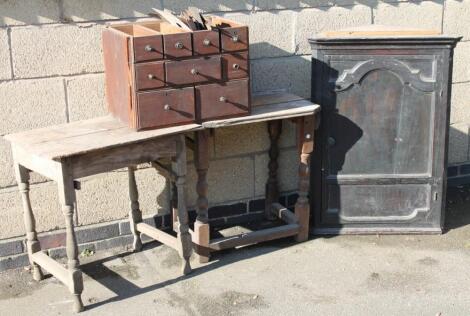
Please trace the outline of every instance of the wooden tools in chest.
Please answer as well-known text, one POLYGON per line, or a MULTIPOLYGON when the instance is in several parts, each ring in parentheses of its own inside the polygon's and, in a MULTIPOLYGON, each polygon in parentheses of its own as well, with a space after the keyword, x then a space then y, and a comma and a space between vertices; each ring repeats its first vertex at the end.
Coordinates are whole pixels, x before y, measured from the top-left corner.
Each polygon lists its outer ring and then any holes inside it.
POLYGON ((159 19, 139 23, 111 25, 103 31, 103 44, 106 84, 106 94, 109 112, 136 130, 152 129, 175 125, 246 115, 250 114, 249 49, 248 27, 220 17, 210 17, 210 29, 190 31, 159 19))

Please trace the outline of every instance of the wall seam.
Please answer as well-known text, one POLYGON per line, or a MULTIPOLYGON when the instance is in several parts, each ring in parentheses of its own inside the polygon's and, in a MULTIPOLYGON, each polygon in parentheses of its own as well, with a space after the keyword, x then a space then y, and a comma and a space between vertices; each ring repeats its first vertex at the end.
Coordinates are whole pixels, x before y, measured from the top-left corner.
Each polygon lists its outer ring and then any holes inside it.
POLYGON ((444 2, 442 6, 441 24, 441 34, 445 33, 444 32, 444 24, 445 12, 446 4, 445 0, 444 1, 444 2))
MULTIPOLYGON (((256 193, 256 155, 251 155, 253 167, 253 177, 252 182, 253 180, 253 186, 252 199, 255 199, 256 193)), ((248 207, 249 208, 249 204, 248 207)), ((249 209, 247 210, 249 211, 249 209)))
POLYGON ((65 110, 66 122, 69 123, 70 121, 70 114, 68 100, 67 82, 65 78, 62 79, 63 83, 65 104, 65 110))
POLYGON ((42 76, 34 77, 22 78, 4 79, 0 80, 0 83, 12 81, 26 81, 30 80, 51 79, 62 79, 67 78, 92 76, 94 75, 103 74, 105 73, 101 71, 99 72, 80 73, 66 74, 58 75, 42 76))
POLYGON ((58 0, 59 21, 62 22, 66 21, 65 20, 64 11, 64 5, 63 0, 58 0))
POLYGON ((297 33, 298 15, 300 14, 300 10, 299 13, 293 15, 292 30, 291 29, 292 35, 292 41, 294 56, 297 53, 299 48, 297 42, 297 33))
MULTIPOLYGON (((13 55, 11 41, 11 28, 7 28, 7 40, 9 53, 10 67, 10 71, 11 79, 15 79, 14 69, 13 62, 13 55)), ((3 80, 0 80, 0 84, 2 81, 3 80)))
POLYGON ((371 6, 370 5, 371 15, 371 24, 375 24, 374 12, 374 8, 371 6))

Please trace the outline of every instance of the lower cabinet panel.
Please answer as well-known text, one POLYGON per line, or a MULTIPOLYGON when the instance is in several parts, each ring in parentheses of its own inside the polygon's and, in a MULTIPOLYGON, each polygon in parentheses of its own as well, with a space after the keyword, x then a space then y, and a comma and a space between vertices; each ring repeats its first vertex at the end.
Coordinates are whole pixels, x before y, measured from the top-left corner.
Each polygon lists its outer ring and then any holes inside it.
POLYGON ((428 216, 430 212, 431 188, 430 184, 388 185, 342 185, 328 184, 327 206, 322 215, 322 223, 333 224, 383 223, 409 223, 428 216))

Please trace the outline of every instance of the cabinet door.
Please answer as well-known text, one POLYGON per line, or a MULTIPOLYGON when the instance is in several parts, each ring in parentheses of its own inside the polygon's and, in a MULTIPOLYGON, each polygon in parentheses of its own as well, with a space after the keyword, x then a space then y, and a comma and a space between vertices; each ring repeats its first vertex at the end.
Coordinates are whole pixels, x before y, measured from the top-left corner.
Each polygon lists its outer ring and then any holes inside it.
POLYGON ((433 169, 435 139, 441 131, 436 131, 435 121, 438 96, 436 78, 438 71, 437 57, 433 55, 390 55, 330 55, 326 57, 327 92, 323 109, 321 152, 321 169, 322 183, 320 225, 343 227, 357 227, 374 224, 384 227, 398 225, 428 224, 433 221, 433 199, 437 200, 436 179, 436 169, 433 169))

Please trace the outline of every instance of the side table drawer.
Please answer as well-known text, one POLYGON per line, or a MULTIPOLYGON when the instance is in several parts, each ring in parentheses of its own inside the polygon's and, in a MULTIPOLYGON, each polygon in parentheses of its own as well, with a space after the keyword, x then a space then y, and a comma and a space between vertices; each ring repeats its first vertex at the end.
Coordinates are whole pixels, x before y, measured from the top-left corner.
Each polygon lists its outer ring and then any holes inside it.
POLYGON ((189 123, 193 122, 195 119, 194 87, 186 87, 188 88, 162 90, 147 92, 142 92, 137 94, 137 101, 138 107, 137 111, 138 115, 137 120, 138 129, 144 129, 189 123))
POLYGON ((149 89, 160 88, 165 85, 165 81, 164 74, 165 76, 164 67, 164 62, 153 62, 151 63, 144 63, 135 65, 135 79, 137 90, 144 90, 149 89))
POLYGON ((226 52, 246 50, 248 49, 248 28, 244 26, 240 27, 220 28, 221 38, 221 42, 222 52, 226 52))
POLYGON ((200 118, 202 121, 245 114, 249 114, 249 80, 238 80, 224 83, 211 84, 196 86, 196 103, 199 113, 200 118))
POLYGON ((249 74, 248 52, 239 53, 227 54, 222 55, 222 61, 223 79, 226 80, 239 79, 248 78, 249 74))
POLYGON ((187 57, 192 56, 193 52, 192 51, 191 33, 177 33, 175 34, 167 34, 163 36, 164 48, 165 54, 165 58, 174 58, 187 57))
MULTIPOLYGON (((152 35, 154 36, 135 37, 133 38, 134 60, 136 62, 155 60, 163 59, 164 56, 163 47, 162 35, 152 35)), ((133 26, 136 28, 138 26, 133 26)))
POLYGON ((210 57, 205 57, 201 58, 166 62, 166 82, 170 85, 181 85, 206 82, 211 81, 217 81, 221 80, 221 56, 212 56, 210 57))
POLYGON ((201 55, 216 54, 220 52, 220 46, 219 33, 217 29, 213 30, 205 30, 193 31, 192 35, 193 37, 193 47, 194 55, 201 55))

